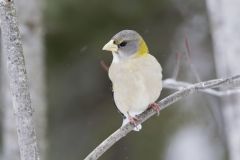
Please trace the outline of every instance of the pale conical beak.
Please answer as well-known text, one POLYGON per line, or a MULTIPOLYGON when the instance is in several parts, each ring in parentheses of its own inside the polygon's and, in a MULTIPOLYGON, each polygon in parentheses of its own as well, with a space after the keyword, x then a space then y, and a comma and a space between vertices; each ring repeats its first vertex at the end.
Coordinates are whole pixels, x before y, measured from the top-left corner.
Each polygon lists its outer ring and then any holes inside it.
POLYGON ((114 52, 117 52, 118 48, 118 47, 115 43, 114 45, 114 40, 110 40, 107 44, 105 44, 103 48, 102 49, 102 50, 114 52))

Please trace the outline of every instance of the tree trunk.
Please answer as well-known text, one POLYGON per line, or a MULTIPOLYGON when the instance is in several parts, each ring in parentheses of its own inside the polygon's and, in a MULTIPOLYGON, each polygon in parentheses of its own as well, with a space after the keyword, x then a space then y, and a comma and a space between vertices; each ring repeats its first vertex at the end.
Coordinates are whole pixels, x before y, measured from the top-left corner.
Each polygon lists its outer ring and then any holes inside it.
MULTIPOLYGON (((44 75, 45 70, 44 66, 44 52, 43 45, 42 22, 41 5, 39 5, 40 1, 33 0, 26 2, 24 0, 16 1, 17 12, 20 19, 20 29, 23 36, 23 48, 26 62, 26 66, 30 81, 30 91, 32 100, 32 104, 36 112, 34 118, 36 122, 38 136, 40 141, 40 149, 42 160, 46 155, 46 147, 47 147, 45 135, 46 135, 46 109, 45 88, 45 79, 44 75), (28 8, 23 8, 26 3, 28 4, 28 8)), ((19 148, 17 142, 16 126, 14 121, 13 114, 11 98, 9 88, 9 83, 6 75, 6 65, 3 59, 2 64, 2 71, 4 75, 2 81, 3 99, 4 111, 3 134, 3 152, 5 159, 18 160, 19 158, 19 148)))
POLYGON ((2 91, 1 94, 2 94, 1 98, 3 107, 2 108, 3 118, 2 116, 3 124, 3 159, 6 160, 19 160, 20 155, 19 150, 16 127, 13 108, 12 99, 10 91, 10 87, 9 80, 7 72, 7 62, 6 64, 7 55, 2 53, 1 56, 1 74, 2 72, 1 81, 1 87, 2 91))
POLYGON ((26 67, 30 83, 30 92, 32 101, 32 105, 35 112, 34 116, 34 120, 36 125, 36 129, 40 150, 41 159, 44 160, 46 159, 47 144, 46 135, 47 120, 46 111, 47 109, 45 93, 45 59, 43 39, 43 23, 42 19, 43 1, 41 0, 16 0, 16 8, 19 20, 20 31, 23 37, 23 51, 25 58, 26 63, 26 67))
MULTIPOLYGON (((32 105, 35 111, 34 118, 36 126, 36 130, 38 135, 40 147, 41 159, 45 160, 46 156, 46 150, 47 146, 46 141, 46 109, 45 86, 45 75, 44 52, 43 42, 42 19, 42 7, 40 0, 17 0, 16 3, 17 13, 19 18, 20 26, 20 31, 23 37, 23 48, 26 64, 27 71, 30 82, 30 90, 32 101, 32 105), (28 7, 25 7, 27 3, 28 7)), ((4 159, 19 160, 19 148, 17 142, 17 138, 16 127, 13 115, 12 104, 9 88, 9 83, 6 75, 6 65, 3 59, 2 64, 2 71, 4 75, 2 80, 3 100, 4 109, 3 110, 4 114, 3 131, 3 149, 4 159)))
POLYGON ((29 82, 27 76, 24 57, 23 52, 22 43, 22 39, 19 31, 18 24, 16 16, 16 11, 12 0, 0 0, 0 13, 2 34, 2 38, 3 54, 6 54, 5 59, 7 66, 7 70, 9 78, 12 103, 13 103, 14 117, 16 123, 18 142, 20 150, 20 154, 21 160, 38 160, 40 159, 36 137, 36 134, 33 121, 33 110, 31 104, 30 94, 29 87, 29 82))
MULTIPOLYGON (((207 0, 207 4, 211 25, 213 44, 215 59, 216 68, 218 77, 226 77, 230 75, 235 75, 240 73, 239 69, 240 67, 240 31, 239 33, 240 25, 240 0, 220 0, 222 1, 214 0, 207 0)), ((238 95, 229 97, 225 97, 221 99, 222 103, 222 110, 224 118, 226 135, 228 148, 229 156, 231 160, 240 160, 240 96, 238 95)))

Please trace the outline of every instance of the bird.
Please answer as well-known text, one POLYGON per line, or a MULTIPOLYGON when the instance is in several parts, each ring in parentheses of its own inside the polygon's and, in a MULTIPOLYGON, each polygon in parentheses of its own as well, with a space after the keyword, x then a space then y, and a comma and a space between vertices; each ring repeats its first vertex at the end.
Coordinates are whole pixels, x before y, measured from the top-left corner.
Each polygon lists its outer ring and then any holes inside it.
POLYGON ((149 108, 153 108, 155 110, 159 113, 160 107, 156 102, 160 95, 162 88, 162 68, 159 62, 154 56, 149 53, 148 47, 146 43, 140 34, 133 30, 122 30, 113 36, 108 43, 105 44, 102 50, 111 52, 113 56, 111 64, 108 71, 108 75, 112 83, 113 95, 114 100, 115 104, 120 112, 124 115, 123 126, 129 122, 134 125, 133 131, 140 131, 142 127, 141 124, 137 124, 138 120, 137 116, 149 108))

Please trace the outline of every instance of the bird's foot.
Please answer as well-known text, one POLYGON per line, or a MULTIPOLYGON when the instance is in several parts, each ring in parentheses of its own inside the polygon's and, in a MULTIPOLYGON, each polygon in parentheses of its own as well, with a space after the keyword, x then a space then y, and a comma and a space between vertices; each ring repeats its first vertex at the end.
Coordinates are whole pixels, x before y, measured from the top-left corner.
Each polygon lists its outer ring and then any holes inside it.
POLYGON ((128 118, 129 122, 135 126, 136 128, 138 119, 139 118, 131 116, 128 112, 128 118))
POLYGON ((160 105, 158 103, 154 102, 154 103, 149 104, 148 108, 152 108, 155 112, 156 110, 158 117, 160 113, 160 105))

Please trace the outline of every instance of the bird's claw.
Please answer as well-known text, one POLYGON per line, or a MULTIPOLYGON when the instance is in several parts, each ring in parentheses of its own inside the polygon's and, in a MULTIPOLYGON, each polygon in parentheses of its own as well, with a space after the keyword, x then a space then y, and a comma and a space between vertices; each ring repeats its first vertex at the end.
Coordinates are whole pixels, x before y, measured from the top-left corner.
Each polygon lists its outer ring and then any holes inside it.
POLYGON ((137 117, 133 117, 129 114, 128 113, 128 118, 130 123, 134 125, 136 128, 138 119, 137 117))
POLYGON ((160 113, 160 105, 158 103, 154 102, 155 103, 151 103, 148 107, 148 108, 152 108, 155 112, 156 110, 158 117, 160 113))

